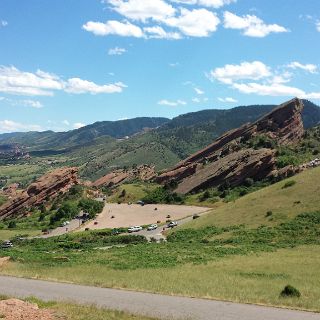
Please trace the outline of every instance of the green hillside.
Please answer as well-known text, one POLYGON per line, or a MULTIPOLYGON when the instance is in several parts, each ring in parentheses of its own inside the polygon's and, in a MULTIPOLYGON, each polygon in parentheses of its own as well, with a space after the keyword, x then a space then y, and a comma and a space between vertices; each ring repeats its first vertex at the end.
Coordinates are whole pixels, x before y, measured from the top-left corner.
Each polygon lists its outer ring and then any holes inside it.
POLYGON ((262 225, 275 225, 293 218, 301 213, 314 211, 320 209, 320 199, 319 195, 320 187, 320 167, 308 170, 293 177, 257 191, 240 198, 233 202, 228 202, 213 210, 208 214, 184 226, 184 228, 195 228, 197 229, 209 226, 227 226, 244 224, 249 227, 256 227, 262 225), (292 186, 284 187, 290 181, 296 182, 292 186))

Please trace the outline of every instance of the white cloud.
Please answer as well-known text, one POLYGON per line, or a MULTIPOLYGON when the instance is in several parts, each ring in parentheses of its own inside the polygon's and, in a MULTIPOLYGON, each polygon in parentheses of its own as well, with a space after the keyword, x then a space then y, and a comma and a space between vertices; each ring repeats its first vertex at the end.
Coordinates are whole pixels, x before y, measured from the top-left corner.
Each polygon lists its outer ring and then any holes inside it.
POLYGON ((121 55, 127 52, 128 51, 124 48, 114 47, 116 48, 112 48, 108 50, 108 55, 121 55))
POLYGON ((41 102, 33 100, 27 99, 29 100, 21 100, 21 104, 25 106, 27 106, 38 109, 43 107, 43 104, 42 106, 41 102))
POLYGON ((242 93, 249 94, 255 94, 265 96, 290 96, 303 97, 306 93, 302 90, 294 87, 283 85, 284 84, 274 83, 269 85, 256 83, 252 83, 242 84, 235 83, 234 82, 233 87, 238 90, 242 93))
POLYGON ((162 27, 158 26, 154 26, 152 27, 146 27, 143 29, 144 31, 147 35, 145 35, 149 38, 160 39, 166 39, 177 40, 182 38, 181 34, 176 32, 169 32, 165 31, 162 27))
POLYGON ((85 80, 83 80, 79 78, 73 78, 68 80, 66 86, 65 91, 69 93, 79 94, 84 93, 98 94, 101 93, 118 93, 122 92, 125 87, 127 86, 120 82, 119 82, 112 84, 102 85, 98 85, 93 82, 85 80))
POLYGON ((317 71, 318 67, 316 65, 312 64, 302 64, 296 61, 289 64, 288 67, 294 69, 301 69, 311 73, 317 73, 317 71))
POLYGON ((235 99, 231 97, 221 98, 220 97, 217 99, 221 102, 226 103, 236 103, 239 102, 235 99))
MULTIPOLYGON (((112 93, 121 92, 126 87, 123 83, 119 82, 112 84, 97 85, 93 82, 76 78, 72 78, 65 81, 55 75, 39 70, 35 73, 23 72, 12 66, 10 67, 0 66, 0 92, 14 95, 35 96, 53 96, 54 92, 59 90, 77 94, 84 93, 98 94, 99 93, 112 93)), ((24 100, 25 104, 37 108, 42 107, 41 103, 29 100, 24 100)))
MULTIPOLYGON (((298 97, 304 99, 320 99, 320 92, 314 92, 308 93, 301 89, 293 86, 285 85, 292 80, 293 73, 286 71, 279 73, 283 66, 277 68, 273 71, 263 63, 259 61, 252 62, 244 62, 239 65, 226 65, 223 67, 214 69, 208 76, 210 80, 214 79, 231 86, 229 87, 235 89, 244 94, 254 94, 262 96, 277 96, 298 97), (255 80, 255 82, 252 81, 248 82, 250 80, 255 80)), ((310 72, 315 72, 315 68, 314 65, 304 65, 296 62, 285 66, 287 67, 304 69, 310 72)), ((232 98, 229 97, 225 98, 218 98, 219 101, 232 103, 237 101, 232 98)))
POLYGON ((78 129, 83 127, 86 126, 84 123, 77 122, 79 123, 74 123, 73 126, 74 129, 78 129))
POLYGON ((200 103, 202 101, 198 98, 196 97, 192 99, 192 102, 196 103, 200 103))
POLYGON ((8 24, 9 23, 5 20, 1 20, 0 23, 0 27, 6 27, 8 24))
POLYGON ((142 29, 138 26, 132 24, 128 22, 123 23, 118 21, 112 20, 110 20, 105 23, 90 21, 83 25, 82 28, 88 32, 92 32, 93 34, 98 36, 115 35, 126 37, 133 37, 140 38, 144 37, 144 35, 142 29))
POLYGON ((25 124, 9 120, 0 120, 0 132, 14 132, 21 131, 19 132, 26 131, 41 131, 42 129, 39 125, 27 124, 25 124))
POLYGON ((172 106, 186 105, 187 103, 184 101, 183 100, 171 101, 164 99, 158 102, 159 105, 172 106))
POLYGON ((192 5, 197 5, 215 8, 219 8, 225 5, 228 5, 237 1, 238 0, 171 0, 172 2, 185 4, 192 5))
POLYGON ((271 74, 270 68, 263 63, 259 61, 254 61, 252 62, 243 62, 239 65, 234 65, 228 64, 223 67, 217 68, 211 71, 209 75, 208 75, 211 80, 214 79, 226 84, 232 84, 233 81, 245 79, 257 80, 262 78, 269 77, 271 74))
POLYGON ((13 106, 19 106, 30 107, 38 109, 43 107, 43 106, 40 101, 28 99, 22 100, 16 100, 3 97, 0 97, 0 101, 3 101, 13 106))
POLYGON ((67 120, 63 120, 62 123, 63 124, 67 126, 71 125, 69 124, 71 123, 67 120))
POLYGON ((0 92, 8 93, 9 94, 26 95, 35 96, 33 95, 44 96, 52 96, 53 94, 52 90, 60 90, 64 87, 60 80, 56 75, 51 74, 38 70, 35 74, 28 72, 23 72, 12 66, 10 67, 0 66, 0 92))
POLYGON ((149 19, 157 21, 162 21, 170 17, 174 16, 175 12, 176 11, 174 7, 162 0, 126 0, 107 0, 103 2, 111 4, 112 8, 120 14, 129 19, 134 20, 138 20, 144 22, 149 19))
POLYGON ((230 12, 226 11, 224 14, 224 27, 228 29, 234 29, 243 30, 243 34, 247 36, 254 37, 264 37, 272 33, 278 33, 289 32, 289 30, 284 27, 277 24, 265 24, 263 20, 254 15, 250 15, 238 16, 230 12))
POLYGON ((164 21, 169 26, 177 28, 185 35, 195 37, 208 37, 211 33, 215 32, 220 21, 216 14, 212 12, 205 9, 199 9, 189 10, 181 7, 180 15, 176 17, 169 18, 164 21))
POLYGON ((319 33, 320 31, 320 21, 317 21, 316 24, 316 29, 319 33))
POLYGON ((196 87, 194 89, 197 94, 199 95, 203 95, 205 92, 202 90, 196 87))

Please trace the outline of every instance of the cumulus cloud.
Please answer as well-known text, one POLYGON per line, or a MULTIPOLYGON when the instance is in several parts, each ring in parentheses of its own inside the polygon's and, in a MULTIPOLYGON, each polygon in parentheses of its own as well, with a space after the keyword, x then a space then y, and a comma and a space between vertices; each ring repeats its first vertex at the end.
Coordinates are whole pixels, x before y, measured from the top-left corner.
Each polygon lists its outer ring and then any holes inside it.
POLYGON ((0 120, 0 132, 16 132, 35 131, 40 131, 42 130, 41 126, 38 125, 28 124, 21 123, 10 120, 0 120))
POLYGON ((239 102, 235 99, 231 97, 221 98, 220 97, 217 99, 221 102, 226 103, 236 103, 239 102))
POLYGON ((91 32, 95 35, 100 36, 112 35, 116 35, 124 37, 133 37, 140 38, 144 37, 144 35, 142 29, 138 26, 132 24, 128 22, 120 22, 115 20, 111 20, 104 23, 91 21, 88 22, 82 26, 83 29, 89 32, 91 32))
POLYGON ((302 64, 296 61, 291 63, 288 66, 288 68, 297 69, 301 69, 311 73, 317 73, 317 69, 318 69, 317 65, 311 64, 302 64))
MULTIPOLYGON (((238 65, 228 65, 212 70, 208 76, 210 80, 216 79, 222 83, 229 85, 231 88, 235 89, 244 94, 254 94, 264 96, 280 96, 297 97, 305 99, 320 99, 320 92, 314 92, 308 93, 302 89, 286 84, 291 81, 293 76, 290 72, 286 71, 282 73, 279 73, 279 67, 273 71, 270 67, 259 61, 252 62, 244 62, 238 65)), ((310 72, 316 72, 315 65, 304 65, 298 62, 294 62, 285 66, 294 69, 298 68, 310 72)), ((224 102, 237 102, 230 98, 218 98, 219 101, 224 102)))
POLYGON ((320 21, 317 21, 316 24, 316 29, 319 33, 320 31, 320 21))
POLYGON ((228 5, 232 3, 234 3, 238 0, 171 0, 172 2, 184 4, 193 5, 197 5, 215 8, 219 8, 225 5, 228 5))
POLYGON ((124 48, 114 47, 116 48, 112 48, 108 50, 108 55, 121 55, 127 52, 128 51, 124 48))
POLYGON ((114 84, 102 85, 98 85, 93 82, 85 80, 83 80, 79 78, 72 78, 67 81, 65 91, 69 93, 79 94, 84 93, 96 94, 103 93, 119 93, 127 86, 120 82, 118 82, 114 84))
POLYGON ((254 15, 250 15, 238 16, 230 12, 226 11, 224 14, 224 27, 228 29, 234 29, 243 30, 243 35, 254 37, 264 37, 272 33, 278 33, 289 32, 289 30, 284 27, 277 24, 267 24, 261 19, 254 15))
MULTIPOLYGON (((13 95, 36 96, 53 96, 54 91, 64 91, 75 94, 86 93, 96 94, 101 93, 114 93, 121 92, 126 87, 123 83, 119 82, 112 84, 99 85, 93 82, 76 78, 72 78, 65 81, 56 75, 39 70, 34 73, 21 71, 12 66, 8 67, 0 66, 0 92, 13 95)), ((25 100, 25 104, 28 104, 33 107, 38 108, 42 106, 40 102, 36 102, 29 100, 25 100)))
POLYGON ((241 64, 237 65, 228 64, 223 67, 220 67, 213 70, 208 75, 211 80, 215 79, 223 83, 227 84, 231 84, 235 81, 245 79, 258 80, 270 76, 271 74, 270 68, 263 63, 259 61, 255 61, 251 62, 242 62, 241 64))
POLYGON ((173 6, 162 0, 126 0, 106 0, 105 3, 109 3, 113 9, 123 16, 132 20, 139 20, 145 22, 149 19, 160 21, 164 20, 174 15, 176 10, 173 6))
POLYGON ((186 105, 187 103, 185 101, 181 100, 171 101, 164 99, 158 102, 159 105, 171 106, 173 107, 181 105, 186 105))
POLYGON ((152 21, 157 23, 157 25, 149 25, 143 28, 137 25, 127 21, 123 22, 113 20, 105 22, 106 23, 90 21, 83 25, 82 28, 87 31, 99 36, 103 36, 114 35, 149 39, 153 38, 164 39, 181 39, 183 35, 193 37, 207 37, 217 30, 220 20, 215 13, 204 8, 189 10, 185 8, 176 9, 162 0, 130 0, 126 1, 120 0, 109 0, 108 3, 112 5, 112 8, 124 17, 142 23, 146 23, 152 21), (158 24, 161 24, 176 30, 168 31, 158 24))
POLYGON ((183 8, 181 8, 179 16, 174 17, 166 19, 165 22, 168 26, 178 28, 183 34, 187 36, 198 37, 208 37, 211 33, 215 32, 220 21, 216 14, 208 10, 204 9, 198 9, 190 10, 183 8))
POLYGON ((4 66, 0 66, 0 92, 11 94, 36 96, 34 95, 43 96, 52 96, 53 94, 52 90, 59 90, 63 89, 63 85, 60 80, 56 75, 50 74, 39 70, 35 73, 23 72, 12 66, 8 67, 4 66))
POLYGON ((83 123, 77 122, 79 123, 74 123, 73 126, 74 129, 78 129, 83 127, 86 125, 83 123))
POLYGON ((181 34, 177 32, 169 32, 165 31, 162 27, 158 26, 154 26, 152 27, 146 27, 143 29, 146 34, 148 34, 145 36, 149 38, 160 39, 168 39, 177 40, 182 38, 181 34))
POLYGON ((5 20, 0 20, 0 27, 6 27, 8 24, 9 23, 5 20))

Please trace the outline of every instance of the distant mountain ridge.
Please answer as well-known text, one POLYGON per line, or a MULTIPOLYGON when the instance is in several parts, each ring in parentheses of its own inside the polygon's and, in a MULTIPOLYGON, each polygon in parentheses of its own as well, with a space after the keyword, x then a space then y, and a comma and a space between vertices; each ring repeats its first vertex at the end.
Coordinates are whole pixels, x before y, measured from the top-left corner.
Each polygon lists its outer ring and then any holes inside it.
POLYGON ((170 121, 170 119, 158 117, 153 118, 151 117, 139 117, 137 118, 120 120, 116 121, 103 121, 88 125, 81 128, 65 132, 58 132, 48 131, 40 132, 12 133, 0 134, 0 144, 14 143, 24 145, 28 147, 32 147, 33 150, 50 149, 57 149, 73 147, 79 145, 83 145, 103 136, 108 136, 118 139, 133 135, 147 129, 152 129, 160 126, 170 121))
MULTIPOLYGON (((165 118, 140 118, 110 122, 100 122, 72 131, 59 133, 49 132, 36 132, 4 134, 0 135, 0 145, 12 143, 24 146, 32 158, 40 156, 58 157, 63 155, 63 164, 81 167, 79 173, 82 178, 95 180, 114 170, 143 164, 154 165, 157 172, 171 167, 183 159, 203 148, 227 131, 241 126, 246 123, 255 122, 277 106, 271 105, 254 105, 252 106, 241 106, 226 110, 217 110, 213 109, 184 114, 170 120, 165 118), (130 139, 119 139, 129 135, 130 139), (147 127, 153 130, 143 130, 147 127)), ((320 123, 320 107, 308 101, 304 101, 305 107, 302 114, 304 126, 307 129, 315 126, 320 123)))

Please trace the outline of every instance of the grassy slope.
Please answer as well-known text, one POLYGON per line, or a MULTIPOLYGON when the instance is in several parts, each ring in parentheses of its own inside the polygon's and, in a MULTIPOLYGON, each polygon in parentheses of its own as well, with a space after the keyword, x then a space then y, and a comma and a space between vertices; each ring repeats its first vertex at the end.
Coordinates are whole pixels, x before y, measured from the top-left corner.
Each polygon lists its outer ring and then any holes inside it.
POLYGON ((320 199, 319 195, 320 187, 320 167, 306 171, 298 175, 255 192, 219 207, 208 214, 188 224, 184 225, 184 228, 199 228, 210 225, 225 226, 244 224, 251 227, 255 227, 261 225, 272 225, 277 224, 295 216, 300 213, 313 211, 320 209, 320 199), (287 180, 295 180, 296 184, 288 188, 282 189, 287 180), (272 211, 272 216, 266 217, 267 211, 272 211))
POLYGON ((41 231, 39 230, 28 229, 14 230, 1 230, 0 228, 0 241, 2 240, 6 240, 11 239, 16 236, 19 235, 20 235, 27 236, 25 235, 31 236, 35 236, 41 234, 41 231))
POLYGON ((140 182, 138 183, 124 184, 118 187, 116 191, 113 195, 108 198, 108 202, 115 203, 119 201, 122 203, 131 202, 133 203, 144 198, 147 194, 147 191, 149 191, 157 187, 159 185, 148 183, 144 183, 140 182), (122 194, 123 190, 125 190, 125 196, 121 198, 121 192, 122 194))

